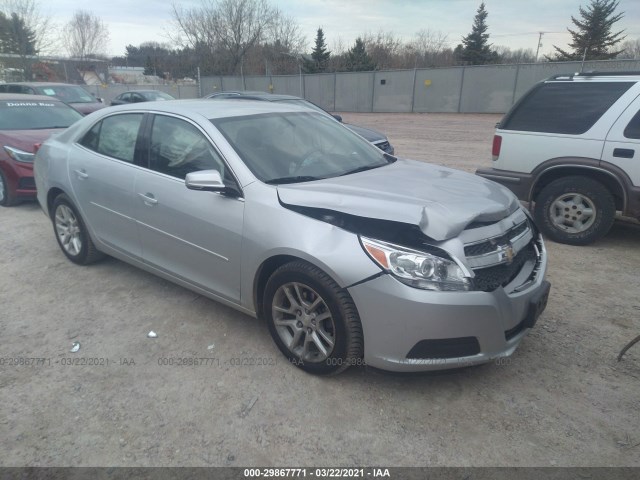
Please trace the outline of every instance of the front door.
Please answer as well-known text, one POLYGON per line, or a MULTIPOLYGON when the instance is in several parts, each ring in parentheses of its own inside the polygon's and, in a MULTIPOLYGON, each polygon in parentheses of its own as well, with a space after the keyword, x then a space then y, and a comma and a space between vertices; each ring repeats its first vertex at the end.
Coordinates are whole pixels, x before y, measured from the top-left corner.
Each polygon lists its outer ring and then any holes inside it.
POLYGON ((136 217, 138 221, 144 261, 154 267, 237 303, 240 298, 240 260, 244 206, 244 199, 211 192, 190 190, 186 188, 184 180, 187 173, 195 171, 217 169, 226 182, 234 181, 224 161, 203 131, 195 125, 184 119, 172 116, 154 115, 149 131, 148 150, 148 169, 141 169, 137 176, 135 190, 137 198, 136 217))

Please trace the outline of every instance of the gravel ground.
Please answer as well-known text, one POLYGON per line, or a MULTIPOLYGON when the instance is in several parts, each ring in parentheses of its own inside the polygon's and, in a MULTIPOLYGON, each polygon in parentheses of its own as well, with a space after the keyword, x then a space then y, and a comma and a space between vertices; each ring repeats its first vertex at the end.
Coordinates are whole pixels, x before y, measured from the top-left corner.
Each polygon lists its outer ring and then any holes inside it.
MULTIPOLYGON (((495 364, 438 374, 396 375, 357 367, 336 378, 315 378, 284 362, 261 322, 113 259, 86 268, 73 265, 59 252, 50 224, 34 202, 0 210, 0 462, 0 466, 356 466, 640 466, 640 345, 633 347, 619 364, 615 357, 625 343, 640 333, 640 248, 640 225, 619 220, 605 239, 592 246, 578 248, 548 242, 552 292, 547 310, 513 357, 495 364), (211 358, 209 365, 191 366, 163 365, 167 358, 211 358), (45 359, 33 366, 13 365, 9 358, 34 357, 45 359), (82 344, 79 353, 68 353, 75 340, 82 344), (87 365, 67 365, 69 359, 79 359, 87 365), (152 328, 159 337, 146 338, 152 328)), ((343 114, 346 121, 385 130, 400 155, 472 171, 489 163, 491 137, 498 115, 403 114, 343 114)))

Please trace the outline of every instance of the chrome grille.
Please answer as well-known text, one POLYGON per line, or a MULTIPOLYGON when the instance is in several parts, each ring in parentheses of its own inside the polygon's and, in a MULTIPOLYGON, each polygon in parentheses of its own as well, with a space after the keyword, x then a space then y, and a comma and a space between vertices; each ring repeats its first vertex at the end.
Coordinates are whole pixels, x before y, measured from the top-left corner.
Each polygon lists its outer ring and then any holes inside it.
POLYGON ((464 250, 466 257, 482 255, 495 251, 497 245, 507 244, 524 232, 529 228, 527 220, 515 226, 504 234, 500 236, 478 242, 472 244, 466 245, 464 250))
POLYGON ((515 279, 526 264, 532 262, 538 263, 539 254, 536 248, 535 231, 530 221, 526 219, 512 227, 505 232, 495 236, 476 241, 466 243, 464 247, 467 263, 474 272, 474 290, 492 291, 502 286, 506 286, 515 279))
POLYGON ((537 257, 533 242, 531 242, 516 255, 511 263, 505 263, 485 268, 474 269, 475 276, 473 280, 475 289, 490 292, 502 286, 508 285, 518 274, 526 262, 530 260, 536 261, 537 257))
POLYGON ((385 142, 376 143, 375 146, 382 150, 386 152, 388 152, 390 148, 390 143, 387 141, 383 141, 385 142))

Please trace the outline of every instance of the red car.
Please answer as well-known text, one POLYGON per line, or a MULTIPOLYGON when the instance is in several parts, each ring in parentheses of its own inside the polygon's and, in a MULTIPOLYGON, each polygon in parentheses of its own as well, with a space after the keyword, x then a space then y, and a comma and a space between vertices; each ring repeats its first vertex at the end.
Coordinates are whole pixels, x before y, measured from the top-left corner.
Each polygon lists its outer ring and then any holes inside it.
POLYGON ((13 205, 21 200, 34 199, 36 195, 36 189, 33 176, 33 162, 35 155, 35 146, 43 142, 53 133, 63 130, 78 120, 82 118, 81 114, 64 103, 54 98, 44 96, 17 94, 0 94, 0 205, 7 206, 13 205))

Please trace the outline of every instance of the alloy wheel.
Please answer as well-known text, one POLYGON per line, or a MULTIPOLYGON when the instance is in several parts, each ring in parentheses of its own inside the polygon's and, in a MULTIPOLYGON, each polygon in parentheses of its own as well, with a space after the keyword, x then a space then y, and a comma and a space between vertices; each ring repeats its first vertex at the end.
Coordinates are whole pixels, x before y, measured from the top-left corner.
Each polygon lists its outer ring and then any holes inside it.
POLYGON ((324 299, 315 291, 307 285, 297 282, 291 282, 282 285, 278 288, 273 298, 272 307, 272 316, 276 330, 281 340, 294 355, 307 362, 321 362, 325 360, 332 354, 335 344, 335 323, 331 313, 324 299))
POLYGON ((55 228, 61 244, 65 251, 70 255, 75 256, 79 255, 82 248, 82 242, 81 229, 77 218, 72 209, 66 205, 62 204, 57 207, 55 214, 55 228))

